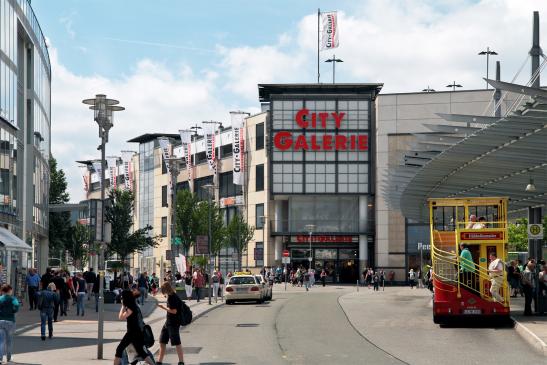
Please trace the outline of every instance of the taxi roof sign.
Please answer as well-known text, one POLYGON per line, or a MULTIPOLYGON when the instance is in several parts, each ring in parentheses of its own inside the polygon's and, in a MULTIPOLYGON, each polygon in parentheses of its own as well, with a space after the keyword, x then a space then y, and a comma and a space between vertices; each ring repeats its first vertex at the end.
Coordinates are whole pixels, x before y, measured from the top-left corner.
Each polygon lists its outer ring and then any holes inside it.
POLYGON ((247 275, 251 275, 253 274, 249 271, 239 271, 241 272, 236 272, 235 271, 234 276, 247 275))

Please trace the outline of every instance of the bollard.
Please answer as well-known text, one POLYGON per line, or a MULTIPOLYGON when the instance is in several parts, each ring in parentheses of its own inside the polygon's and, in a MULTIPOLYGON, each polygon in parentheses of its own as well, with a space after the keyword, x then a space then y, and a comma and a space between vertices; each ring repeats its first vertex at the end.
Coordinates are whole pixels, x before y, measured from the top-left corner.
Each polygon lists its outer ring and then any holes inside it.
POLYGON ((356 283, 357 292, 359 292, 359 280, 357 280, 356 283))

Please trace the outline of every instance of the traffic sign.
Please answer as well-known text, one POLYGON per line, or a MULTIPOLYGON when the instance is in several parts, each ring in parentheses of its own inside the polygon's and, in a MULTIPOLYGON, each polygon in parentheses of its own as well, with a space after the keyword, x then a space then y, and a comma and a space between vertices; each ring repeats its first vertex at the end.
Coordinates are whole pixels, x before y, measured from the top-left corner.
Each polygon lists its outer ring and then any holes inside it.
POLYGON ((181 237, 175 237, 173 240, 173 244, 176 245, 181 245, 182 243, 181 237))
POLYGON ((209 253, 208 240, 208 236, 204 235, 203 235, 196 236, 196 238, 195 253, 199 255, 202 254, 207 254, 209 253))
POLYGON ((543 226, 540 224, 528 224, 528 238, 531 239, 542 239, 543 237, 543 226))
POLYGON ((290 257, 282 257, 282 263, 285 264, 290 264, 290 257))
POLYGON ((283 250, 283 252, 282 256, 285 257, 289 257, 290 255, 288 250, 283 250))

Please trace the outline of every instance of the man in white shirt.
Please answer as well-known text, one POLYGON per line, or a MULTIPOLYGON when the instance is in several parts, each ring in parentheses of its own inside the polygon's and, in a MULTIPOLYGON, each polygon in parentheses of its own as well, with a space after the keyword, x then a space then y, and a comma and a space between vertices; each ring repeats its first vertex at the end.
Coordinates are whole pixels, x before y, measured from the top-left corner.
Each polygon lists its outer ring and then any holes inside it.
POLYGON ((493 298, 498 302, 503 302, 503 297, 499 294, 499 290, 502 288, 503 282, 503 264, 501 260, 497 258, 496 252, 491 252, 489 256, 490 258, 490 263, 488 267, 488 271, 490 278, 491 285, 490 292, 493 298))

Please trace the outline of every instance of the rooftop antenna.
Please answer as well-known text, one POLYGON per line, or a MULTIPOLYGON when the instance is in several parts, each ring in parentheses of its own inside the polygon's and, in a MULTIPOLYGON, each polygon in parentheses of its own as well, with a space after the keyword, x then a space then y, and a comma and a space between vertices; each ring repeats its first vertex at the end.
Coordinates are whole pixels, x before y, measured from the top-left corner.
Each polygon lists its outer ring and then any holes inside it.
POLYGON ((531 68, 532 78, 538 73, 536 77, 531 86, 531 87, 538 88, 540 87, 540 77, 539 73, 540 57, 543 53, 540 46, 539 35, 539 12, 534 10, 533 15, 533 38, 532 47, 529 53, 531 57, 531 68))

